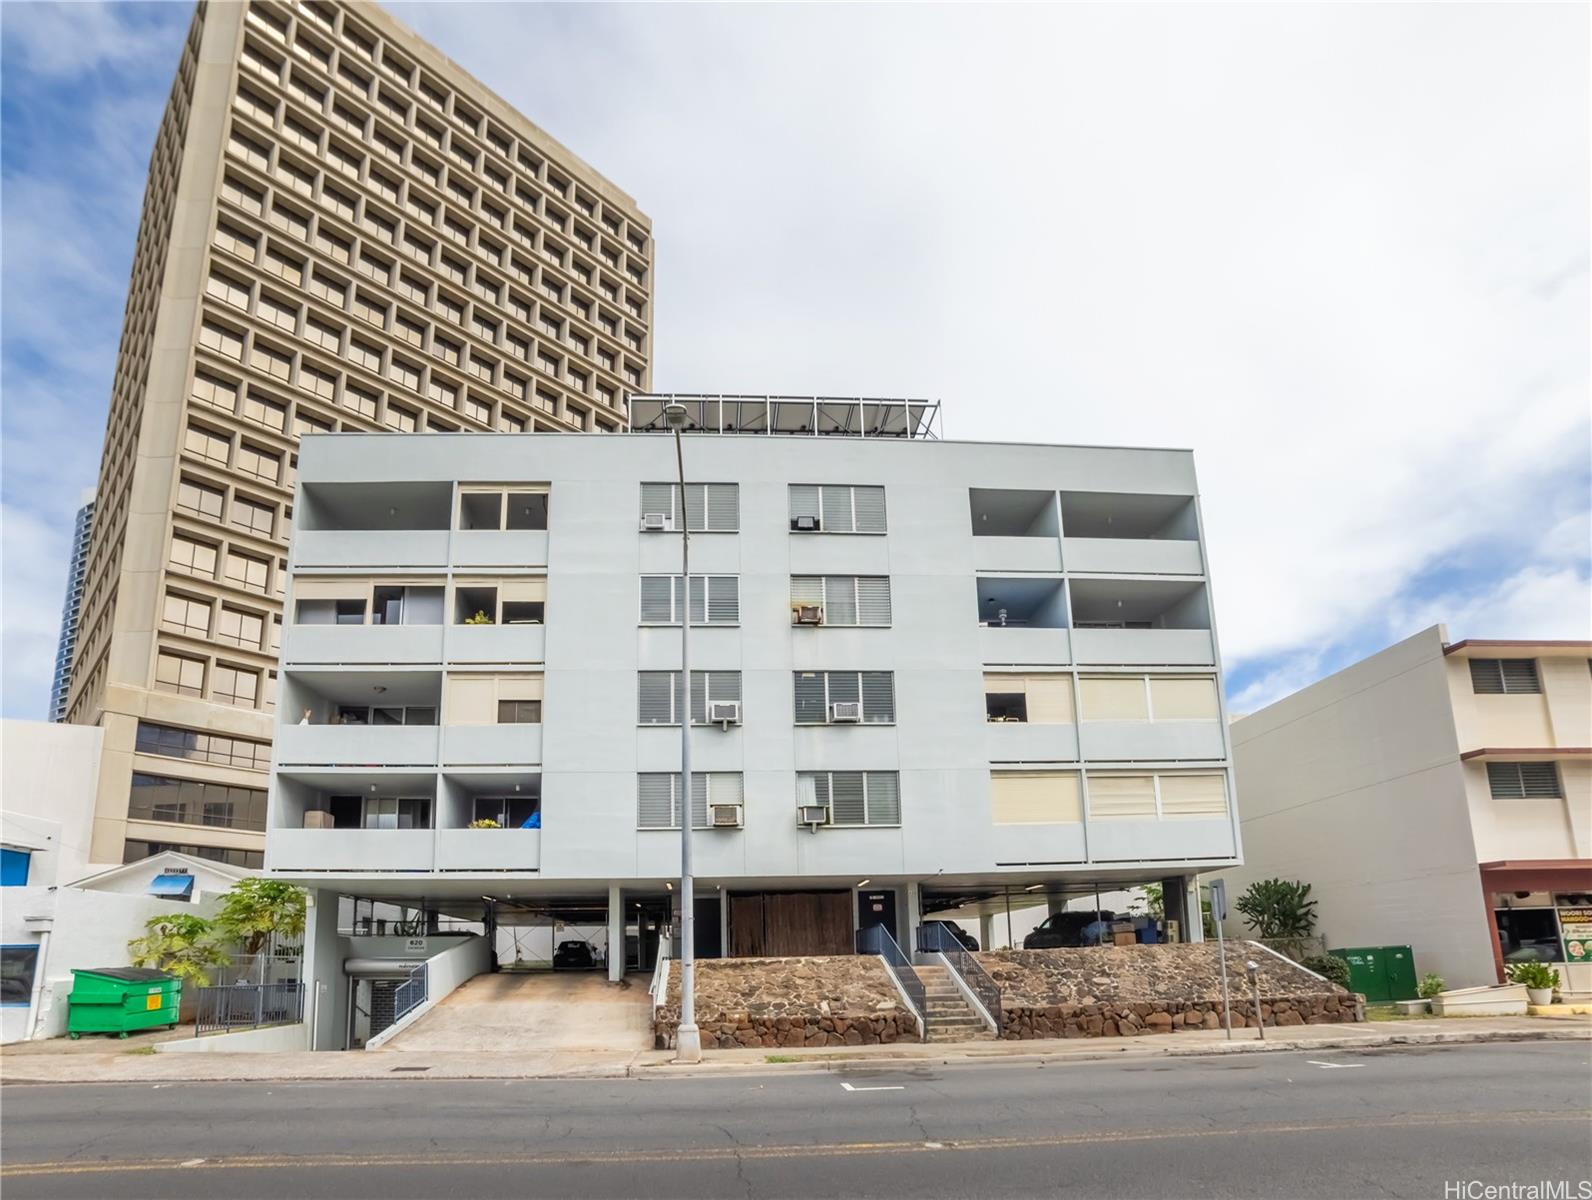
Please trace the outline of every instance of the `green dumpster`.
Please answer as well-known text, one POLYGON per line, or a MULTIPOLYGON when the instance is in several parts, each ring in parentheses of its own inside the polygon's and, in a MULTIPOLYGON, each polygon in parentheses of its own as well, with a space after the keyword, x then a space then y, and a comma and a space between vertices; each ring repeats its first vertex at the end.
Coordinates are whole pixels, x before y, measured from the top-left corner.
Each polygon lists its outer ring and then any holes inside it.
POLYGON ((1330 953, 1346 962, 1350 970, 1349 991, 1361 993, 1369 1003, 1416 999, 1417 984, 1411 947, 1406 945, 1333 949, 1330 953))
POLYGON ((181 980, 160 971, 146 968, 120 967, 95 969, 73 969, 74 982, 69 998, 68 1031, 70 1038, 77 1039, 84 1033, 115 1033, 122 1037, 133 1031, 176 1026, 181 998, 181 980))

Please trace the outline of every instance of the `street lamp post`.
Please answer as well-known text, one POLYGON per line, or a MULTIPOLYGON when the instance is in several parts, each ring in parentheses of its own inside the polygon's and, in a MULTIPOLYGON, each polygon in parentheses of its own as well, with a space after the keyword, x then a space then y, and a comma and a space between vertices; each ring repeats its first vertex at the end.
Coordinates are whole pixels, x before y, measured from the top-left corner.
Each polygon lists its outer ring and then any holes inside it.
POLYGON ((681 434, 688 417, 686 406, 677 402, 665 406, 664 413, 675 440, 679 488, 678 518, 682 537, 682 613, 680 709, 681 745, 681 859, 680 912, 681 1014, 677 1034, 676 1062, 696 1063, 701 1061, 700 1032, 695 1019, 694 984, 694 884, 692 870, 691 820, 692 811, 690 739, 691 703, 689 645, 690 614, 689 527, 681 434))

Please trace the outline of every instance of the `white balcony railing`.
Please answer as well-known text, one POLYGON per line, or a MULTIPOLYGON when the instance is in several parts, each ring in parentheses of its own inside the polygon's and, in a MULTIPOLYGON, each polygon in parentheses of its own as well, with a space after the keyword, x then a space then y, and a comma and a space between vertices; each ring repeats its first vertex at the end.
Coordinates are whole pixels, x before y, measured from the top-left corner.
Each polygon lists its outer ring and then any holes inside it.
POLYGON ((1074 629, 1073 647, 1077 662, 1081 664, 1170 665, 1214 665, 1214 648, 1210 631, 1193 629, 1074 629))
POLYGON ((1065 538, 1062 553, 1068 571, 1114 574, 1179 575, 1198 575, 1203 573, 1203 563, 1199 542, 1191 540, 1083 538, 1065 538))
POLYGON ((281 766, 403 766, 436 767, 439 729, 435 726, 293 725, 282 726, 276 733, 276 763, 281 766))

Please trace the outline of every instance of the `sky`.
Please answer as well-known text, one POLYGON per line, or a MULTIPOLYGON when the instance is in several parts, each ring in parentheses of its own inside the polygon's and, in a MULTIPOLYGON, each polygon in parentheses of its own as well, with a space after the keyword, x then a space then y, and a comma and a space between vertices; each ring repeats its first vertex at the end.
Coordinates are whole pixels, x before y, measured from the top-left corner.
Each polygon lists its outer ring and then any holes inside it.
MULTIPOLYGON (((1589 401, 1589 9, 1582 5, 577 6, 446 3, 391 5, 399 17, 639 201, 656 232, 654 387, 661 389, 938 398, 947 438, 1191 447, 1195 453, 1231 707, 1245 713, 1433 623, 1446 622, 1451 637, 1592 637, 1592 405, 1589 401)), ((78 491, 94 482, 149 151, 191 9, 181 4, 0 4, 0 486, 5 716, 44 713, 78 491)))

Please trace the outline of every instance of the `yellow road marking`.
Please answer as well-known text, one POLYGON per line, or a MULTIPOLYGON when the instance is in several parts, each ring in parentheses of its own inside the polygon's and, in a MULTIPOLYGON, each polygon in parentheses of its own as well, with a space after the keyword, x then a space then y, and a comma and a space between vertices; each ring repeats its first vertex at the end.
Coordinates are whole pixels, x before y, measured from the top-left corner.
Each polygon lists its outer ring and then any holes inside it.
POLYGON ((211 1157, 201 1161, 168 1159, 86 1162, 11 1163, 0 1167, 0 1178, 20 1178, 34 1176, 187 1170, 238 1170, 268 1168, 461 1167, 698 1163, 721 1160, 770 1159, 818 1155, 841 1156, 1064 1147, 1079 1144, 1146 1142, 1391 1128, 1505 1123, 1586 1122, 1592 1119, 1592 1110, 1559 1110, 1417 1115, 1306 1123, 1257 1124, 1213 1129, 1084 1132, 1038 1137, 1000 1137, 945 1141, 930 1149, 922 1140, 734 1147, 698 1147, 681 1150, 638 1150, 606 1152, 478 1156, 441 1154, 345 1155, 259 1155, 211 1157))

